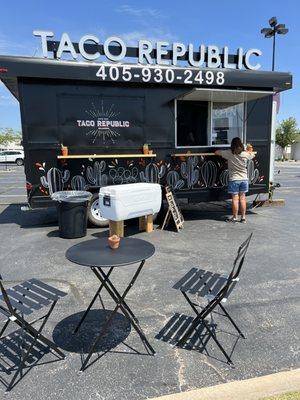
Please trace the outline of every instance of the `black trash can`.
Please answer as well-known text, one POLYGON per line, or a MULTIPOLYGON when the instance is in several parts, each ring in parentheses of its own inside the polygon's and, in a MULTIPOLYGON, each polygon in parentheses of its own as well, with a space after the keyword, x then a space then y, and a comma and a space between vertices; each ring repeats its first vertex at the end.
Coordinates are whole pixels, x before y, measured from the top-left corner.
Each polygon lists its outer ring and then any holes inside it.
POLYGON ((59 232, 61 238, 78 238, 86 236, 87 228, 87 210, 89 201, 93 195, 89 192, 85 191, 59 191, 52 194, 51 198, 57 202, 57 206, 59 226, 59 232))

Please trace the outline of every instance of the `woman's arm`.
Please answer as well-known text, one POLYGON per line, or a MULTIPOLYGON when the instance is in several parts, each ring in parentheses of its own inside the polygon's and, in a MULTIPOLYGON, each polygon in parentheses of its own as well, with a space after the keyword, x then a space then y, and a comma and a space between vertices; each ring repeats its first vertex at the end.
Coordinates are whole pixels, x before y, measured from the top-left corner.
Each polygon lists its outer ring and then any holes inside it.
POLYGON ((256 151, 255 153, 252 145, 253 144, 248 143, 246 146, 246 151, 248 154, 250 159, 254 158, 256 153, 256 151))
POLYGON ((220 150, 216 150, 215 153, 216 155, 221 156, 222 156, 222 151, 220 150))
POLYGON ((246 151, 250 153, 254 152, 253 151, 253 147, 252 144, 248 143, 246 146, 246 151))

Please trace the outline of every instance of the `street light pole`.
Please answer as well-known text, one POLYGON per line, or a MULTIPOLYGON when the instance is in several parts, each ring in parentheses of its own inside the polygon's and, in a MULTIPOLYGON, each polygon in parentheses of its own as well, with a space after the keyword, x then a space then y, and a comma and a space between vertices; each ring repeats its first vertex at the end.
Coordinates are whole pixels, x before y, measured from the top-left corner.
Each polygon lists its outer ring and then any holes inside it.
POLYGON ((276 35, 274 32, 273 37, 273 44, 272 59, 272 71, 274 71, 275 67, 275 47, 276 49, 275 43, 276 39, 276 35))
POLYGON ((288 30, 285 26, 285 24, 279 24, 277 23, 277 19, 276 17, 272 17, 269 21, 270 28, 265 28, 261 29, 261 33, 264 34, 265 39, 266 38, 273 38, 273 42, 272 61, 272 71, 274 71, 275 67, 275 61, 276 41, 276 34, 284 35, 289 32, 288 31, 288 30))
MULTIPOLYGON (((272 55, 272 72, 275 68, 275 62, 276 40, 276 34, 280 34, 282 35, 287 34, 288 30, 285 26, 285 24, 277 24, 277 17, 272 17, 269 21, 270 27, 261 29, 261 33, 263 34, 265 38, 273 38, 272 55)), ((269 181, 270 179, 269 186, 270 189, 269 194, 269 201, 272 197, 272 183, 274 174, 274 170, 275 138, 276 114, 276 103, 273 95, 272 110, 272 118, 271 141, 270 152, 269 175, 269 181)))

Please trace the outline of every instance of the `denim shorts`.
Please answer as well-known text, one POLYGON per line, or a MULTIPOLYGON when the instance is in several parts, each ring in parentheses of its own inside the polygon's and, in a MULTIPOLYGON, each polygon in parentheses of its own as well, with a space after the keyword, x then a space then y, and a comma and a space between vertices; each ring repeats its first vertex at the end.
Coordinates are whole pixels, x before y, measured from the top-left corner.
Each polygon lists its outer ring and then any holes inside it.
POLYGON ((237 180, 233 181, 229 181, 228 184, 228 193, 233 194, 244 193, 248 192, 249 188, 249 185, 248 180, 237 180))

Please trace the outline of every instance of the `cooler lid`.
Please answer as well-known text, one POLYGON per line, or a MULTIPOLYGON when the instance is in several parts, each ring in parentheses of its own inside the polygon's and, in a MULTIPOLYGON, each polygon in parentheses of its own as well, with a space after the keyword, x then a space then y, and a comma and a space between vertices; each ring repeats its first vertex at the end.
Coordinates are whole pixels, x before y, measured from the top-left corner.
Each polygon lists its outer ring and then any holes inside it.
POLYGON ((160 189, 160 185, 155 183, 144 183, 142 182, 140 183, 125 184, 119 185, 113 185, 109 186, 101 187, 99 193, 103 195, 108 195, 113 196, 120 195, 122 196, 134 193, 136 192, 137 193, 150 190, 151 187, 152 191, 160 189))

